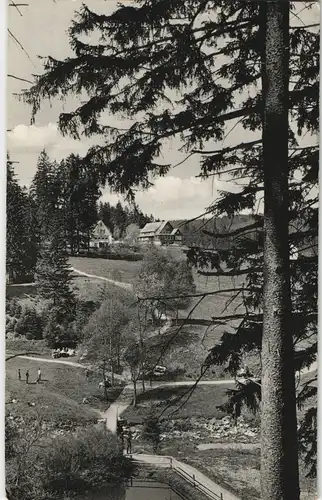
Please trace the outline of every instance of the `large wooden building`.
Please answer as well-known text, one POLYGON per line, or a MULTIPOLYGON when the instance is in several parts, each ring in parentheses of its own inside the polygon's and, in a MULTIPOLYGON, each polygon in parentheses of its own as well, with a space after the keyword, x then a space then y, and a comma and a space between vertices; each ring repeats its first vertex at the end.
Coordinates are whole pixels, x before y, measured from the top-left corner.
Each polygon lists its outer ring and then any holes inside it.
POLYGON ((169 221, 162 221, 160 222, 147 223, 141 230, 140 234, 138 239, 139 243, 147 244, 162 245, 168 245, 173 244, 182 245, 183 238, 179 228, 174 228, 169 221))

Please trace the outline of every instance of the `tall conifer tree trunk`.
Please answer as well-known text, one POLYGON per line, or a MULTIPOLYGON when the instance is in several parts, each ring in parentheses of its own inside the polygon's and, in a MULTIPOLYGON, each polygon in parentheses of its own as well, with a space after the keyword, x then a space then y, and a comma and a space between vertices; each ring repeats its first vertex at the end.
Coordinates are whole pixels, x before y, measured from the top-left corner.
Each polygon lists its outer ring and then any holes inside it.
POLYGON ((264 178, 264 305, 262 352, 262 405, 261 428, 261 500, 299 500, 298 462, 296 408, 291 319, 288 227, 288 113, 289 35, 289 2, 280 0, 265 3, 264 11, 265 37, 265 46, 263 70, 263 156, 264 178))

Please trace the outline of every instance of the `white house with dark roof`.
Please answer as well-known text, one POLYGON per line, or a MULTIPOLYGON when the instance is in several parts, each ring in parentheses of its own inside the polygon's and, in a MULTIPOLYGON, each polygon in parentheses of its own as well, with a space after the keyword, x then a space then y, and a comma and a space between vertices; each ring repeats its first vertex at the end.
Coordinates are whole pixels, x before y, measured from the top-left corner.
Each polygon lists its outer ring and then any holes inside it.
POLYGON ((148 223, 141 229, 138 241, 145 244, 166 245, 175 244, 182 245, 182 234, 178 228, 174 228, 169 221, 162 221, 158 222, 148 223))
POLYGON ((112 233, 104 223, 101 219, 96 225, 93 230, 91 235, 90 244, 90 248, 103 248, 108 246, 112 244, 113 240, 112 233))

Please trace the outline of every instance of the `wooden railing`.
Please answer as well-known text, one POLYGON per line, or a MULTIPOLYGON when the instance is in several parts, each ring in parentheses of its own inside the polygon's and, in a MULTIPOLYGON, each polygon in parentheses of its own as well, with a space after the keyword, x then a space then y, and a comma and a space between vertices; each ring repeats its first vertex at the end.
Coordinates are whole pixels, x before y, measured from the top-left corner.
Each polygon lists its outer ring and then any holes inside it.
POLYGON ((223 494, 221 492, 219 495, 215 493, 211 490, 204 484, 197 480, 194 474, 190 474, 177 464, 175 460, 172 460, 171 468, 177 472, 177 473, 194 487, 199 490, 205 494, 210 498, 214 500, 224 500, 223 494))
POLYGON ((138 462, 147 466, 154 466, 172 469, 190 484, 205 495, 212 500, 225 500, 222 492, 218 494, 213 491, 203 483, 196 478, 195 474, 189 472, 182 467, 182 464, 172 457, 162 456, 153 456, 153 462, 149 463, 144 460, 140 460, 139 454, 135 456, 135 462, 138 462))

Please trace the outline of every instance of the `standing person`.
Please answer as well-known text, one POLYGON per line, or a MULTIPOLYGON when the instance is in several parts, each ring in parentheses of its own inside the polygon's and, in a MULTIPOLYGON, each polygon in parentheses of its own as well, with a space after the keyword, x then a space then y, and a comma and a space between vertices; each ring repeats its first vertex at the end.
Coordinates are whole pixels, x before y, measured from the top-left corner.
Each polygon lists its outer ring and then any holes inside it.
POLYGON ((29 382, 29 368, 26 372, 26 384, 30 383, 29 382))
POLYGON ((86 367, 85 374, 86 379, 90 378, 89 377, 89 371, 86 367))
POLYGON ((18 372, 18 380, 21 381, 21 371, 19 367, 18 372))
POLYGON ((127 454, 131 454, 132 446, 132 433, 130 428, 127 435, 127 454))
POLYGON ((41 372, 40 368, 38 368, 37 381, 37 383, 40 383, 41 379, 41 372))

